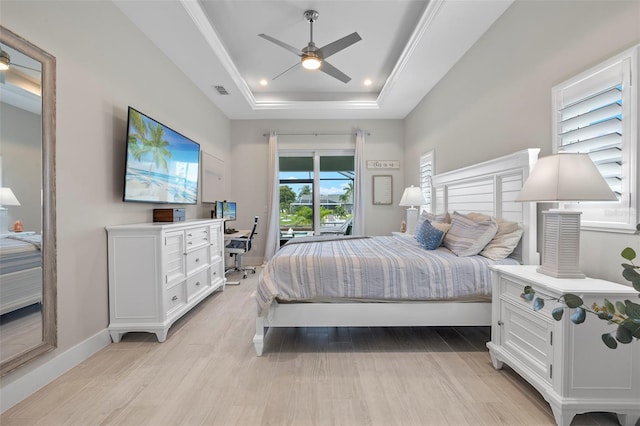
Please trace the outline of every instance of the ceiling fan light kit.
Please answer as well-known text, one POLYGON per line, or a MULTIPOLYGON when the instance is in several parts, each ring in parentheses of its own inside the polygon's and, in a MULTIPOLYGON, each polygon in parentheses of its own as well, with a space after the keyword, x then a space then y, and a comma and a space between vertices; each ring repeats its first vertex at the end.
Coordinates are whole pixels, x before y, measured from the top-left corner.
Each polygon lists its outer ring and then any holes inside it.
MULTIPOLYGON (((300 50, 290 45, 265 34, 259 34, 259 36, 295 54, 301 58, 300 62, 303 68, 310 70, 319 70, 345 83, 349 82, 351 78, 327 62, 326 58, 344 49, 361 40, 357 32, 351 34, 326 45, 320 48, 316 47, 313 41, 313 23, 318 19, 319 13, 314 10, 308 10, 303 13, 304 18, 310 25, 310 40, 304 48, 300 50)), ((274 80, 296 66, 294 66, 277 75, 274 80)))
POLYGON ((0 71, 5 71, 9 69, 10 63, 10 58, 9 54, 0 48, 0 71))

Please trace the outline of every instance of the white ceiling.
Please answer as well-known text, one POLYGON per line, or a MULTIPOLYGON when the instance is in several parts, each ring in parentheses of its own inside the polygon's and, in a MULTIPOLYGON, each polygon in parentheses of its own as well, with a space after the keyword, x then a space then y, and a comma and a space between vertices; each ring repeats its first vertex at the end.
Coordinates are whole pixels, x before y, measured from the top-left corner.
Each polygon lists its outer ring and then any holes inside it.
POLYGON ((116 4, 202 91, 229 119, 288 118, 404 118, 509 6, 513 0, 368 0, 248 1, 242 0, 148 0, 144 1, 114 0, 116 4), (318 10, 319 18, 314 24, 314 42, 319 48, 356 31, 363 39, 330 57, 328 62, 353 79, 346 84, 320 71, 306 71, 298 65, 275 80, 271 79, 300 61, 289 51, 258 36, 261 32, 300 49, 309 42, 309 25, 303 16, 304 10, 318 10), (229 95, 220 95, 214 86, 223 86, 229 95), (269 82, 266 86, 259 85, 262 78, 269 82), (370 86, 363 85, 366 79, 373 81, 370 86))

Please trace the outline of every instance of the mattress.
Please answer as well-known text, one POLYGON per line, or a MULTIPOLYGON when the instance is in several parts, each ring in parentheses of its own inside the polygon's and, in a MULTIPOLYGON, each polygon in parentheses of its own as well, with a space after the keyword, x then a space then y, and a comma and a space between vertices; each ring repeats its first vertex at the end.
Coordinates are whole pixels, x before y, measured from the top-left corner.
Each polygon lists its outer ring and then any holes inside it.
POLYGON ((283 246, 267 264, 260 275, 256 295, 259 315, 264 315, 274 300, 289 302, 349 300, 366 302, 385 301, 395 302, 487 299, 491 294, 491 281, 490 266, 498 264, 519 264, 514 258, 496 261, 480 256, 458 257, 443 247, 430 251, 423 249, 414 238, 386 237, 342 237, 337 238, 315 237, 302 237, 283 246))
POLYGON ((16 236, 12 235, 0 239, 0 275, 26 270, 42 266, 41 235, 32 235, 16 236))

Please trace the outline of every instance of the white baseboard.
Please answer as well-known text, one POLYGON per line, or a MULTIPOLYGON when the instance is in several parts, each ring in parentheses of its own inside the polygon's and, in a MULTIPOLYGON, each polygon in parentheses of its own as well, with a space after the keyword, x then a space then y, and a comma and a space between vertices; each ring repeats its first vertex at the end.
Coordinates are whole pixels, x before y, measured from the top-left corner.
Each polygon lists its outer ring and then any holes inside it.
MULTIPOLYGON (((108 329, 104 329, 84 341, 61 353, 45 363, 32 369, 32 370, 7 384, 5 379, 10 377, 11 374, 3 378, 3 382, 0 388, 0 414, 18 403, 49 383, 62 375, 99 351, 111 343, 111 339, 107 330, 108 329)), ((13 374, 19 374, 21 369, 19 369, 13 374)), ((24 368, 28 368, 27 364, 24 368)))

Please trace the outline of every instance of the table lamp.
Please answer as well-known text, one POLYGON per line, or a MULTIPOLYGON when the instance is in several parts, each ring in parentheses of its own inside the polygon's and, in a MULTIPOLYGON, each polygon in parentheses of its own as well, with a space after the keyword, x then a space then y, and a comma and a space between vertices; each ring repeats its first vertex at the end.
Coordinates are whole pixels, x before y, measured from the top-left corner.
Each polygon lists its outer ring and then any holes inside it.
POLYGON ((421 188, 412 186, 405 188, 399 204, 401 206, 409 206, 406 211, 407 233, 414 234, 418 216, 418 210, 415 206, 425 205, 427 202, 422 192, 421 188))
MULTIPOLYGON (((588 154, 576 153, 561 153, 541 158, 538 160, 515 201, 554 202, 609 201, 618 201, 617 196, 610 188, 588 154)), ((580 211, 551 209, 543 212, 543 241, 541 266, 536 270, 540 273, 558 278, 584 278, 585 276, 579 269, 580 227, 580 211)))
POLYGON ((6 187, 2 187, 0 190, 0 233, 5 233, 8 231, 8 227, 7 210, 4 206, 20 206, 20 203, 10 188, 6 187))

